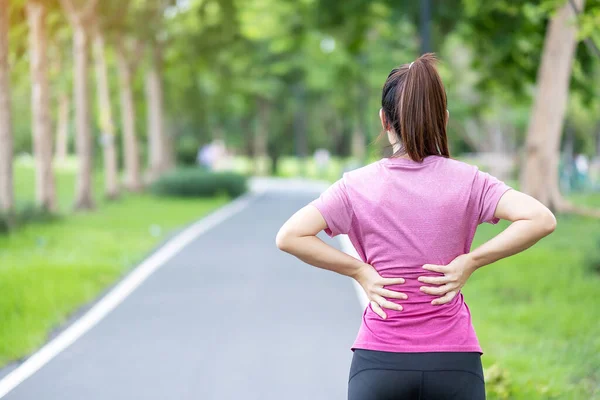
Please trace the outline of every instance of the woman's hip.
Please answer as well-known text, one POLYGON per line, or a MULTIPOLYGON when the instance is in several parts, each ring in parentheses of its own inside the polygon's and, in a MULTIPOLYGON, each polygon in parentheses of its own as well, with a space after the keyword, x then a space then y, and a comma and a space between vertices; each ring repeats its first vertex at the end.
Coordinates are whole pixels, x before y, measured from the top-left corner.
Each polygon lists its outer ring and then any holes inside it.
POLYGON ((399 353, 360 349, 355 349, 353 357, 349 377, 348 400, 391 400, 395 399, 402 400, 418 399, 423 400, 463 400, 485 400, 485 390, 481 354, 477 352, 449 352, 399 353))

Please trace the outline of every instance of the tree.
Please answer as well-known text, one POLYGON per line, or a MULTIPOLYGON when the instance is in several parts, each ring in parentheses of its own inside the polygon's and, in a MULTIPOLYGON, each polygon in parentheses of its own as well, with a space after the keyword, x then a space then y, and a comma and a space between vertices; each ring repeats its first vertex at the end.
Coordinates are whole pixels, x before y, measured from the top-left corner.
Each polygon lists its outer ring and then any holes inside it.
POLYGON ((0 34, 0 211, 6 212, 12 210, 14 204, 13 191, 13 172, 12 168, 13 158, 13 146, 10 91, 9 78, 8 45, 8 0, 0 0, 0 34))
POLYGON ((148 152, 149 176, 150 180, 154 180, 171 167, 173 158, 168 154, 172 148, 166 134, 163 113, 163 88, 161 72, 162 62, 162 51, 159 44, 155 44, 150 47, 150 60, 146 74, 146 81, 145 79, 146 91, 147 115, 148 121, 147 125, 148 135, 148 152))
POLYGON ((96 76, 98 103, 98 112, 99 124, 101 131, 101 142, 103 147, 105 184, 105 195, 107 199, 113 199, 117 198, 119 194, 118 171, 118 166, 115 129, 111 103, 107 69, 105 54, 105 41, 104 34, 101 26, 96 26, 94 37, 94 60, 96 76))
POLYGON ((36 204, 42 209, 54 211, 56 207, 55 182, 52 166, 52 127, 50 115, 50 99, 48 75, 47 44, 47 37, 46 20, 47 12, 46 5, 42 2, 30 0, 26 6, 29 29, 30 68, 32 87, 31 101, 33 122, 32 124, 35 165, 36 204))
POLYGON ((266 162, 269 156, 268 149, 268 137, 270 126, 270 117, 272 105, 268 99, 264 97, 257 96, 257 122, 253 138, 253 155, 255 163, 254 168, 254 174, 261 175, 268 173, 268 165, 266 162))
POLYGON ((61 0, 62 5, 68 17, 73 30, 74 81, 75 122, 76 128, 76 152, 78 157, 79 165, 77 174, 75 208, 81 210, 93 208, 92 182, 93 164, 93 145, 90 116, 90 105, 88 79, 90 39, 88 29, 94 17, 95 9, 99 0, 87 0, 82 8, 77 8, 72 0, 61 0))
POLYGON ((55 115, 53 122, 55 129, 54 152, 54 159, 58 161, 63 161, 67 158, 69 150, 69 140, 71 128, 72 84, 72 74, 68 73, 70 64, 70 59, 69 55, 72 36, 70 28, 62 10, 54 13, 49 9, 48 20, 48 57, 50 64, 49 79, 51 83, 51 92, 55 100, 55 115))
MULTIPOLYGON (((539 67, 537 81, 537 92, 532 109, 529 127, 527 132, 525 162, 521 174, 521 189, 536 198, 549 207, 558 211, 564 211, 572 208, 561 195, 558 184, 558 172, 560 141, 562 134, 567 103, 570 78, 575 51, 577 27, 574 23, 575 12, 567 1, 551 20, 547 30, 542 56, 542 60, 539 67)), ((585 0, 573 0, 577 7, 581 9, 585 0)))
POLYGON ((59 94, 58 103, 58 113, 56 128, 55 157, 58 160, 65 160, 68 154, 69 123, 70 119, 70 97, 68 93, 64 92, 59 94))
POLYGON ((135 120, 136 116, 133 92, 133 75, 139 61, 142 48, 138 41, 128 36, 127 40, 121 40, 116 45, 117 64, 119 73, 122 129, 123 137, 124 159, 126 178, 125 185, 128 190, 133 191, 139 191, 143 188, 141 177, 140 159, 138 141, 135 130, 136 124, 135 120))
POLYGON ((153 180, 174 166, 174 160, 172 138, 167 132, 164 117, 164 83, 163 79, 164 53, 167 44, 164 12, 176 2, 170 0, 155 0, 150 2, 146 1, 137 11, 136 20, 149 21, 142 25, 138 24, 137 31, 148 49, 148 65, 145 76, 147 116, 148 172, 149 179, 153 180))

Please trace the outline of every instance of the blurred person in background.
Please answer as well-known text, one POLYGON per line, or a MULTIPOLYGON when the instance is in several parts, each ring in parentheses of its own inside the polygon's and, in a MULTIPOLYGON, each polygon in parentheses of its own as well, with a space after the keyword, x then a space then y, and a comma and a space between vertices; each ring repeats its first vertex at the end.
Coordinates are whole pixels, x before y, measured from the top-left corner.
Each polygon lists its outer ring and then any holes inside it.
MULTIPOLYGON (((346 174, 319 197, 294 214, 281 228, 276 237, 278 247, 309 264, 351 277, 362 286, 371 303, 364 311, 358 335, 351 349, 353 353, 348 385, 348 400, 410 399, 431 400, 455 399, 474 400, 485 399, 485 385, 481 359, 483 353, 471 321, 471 315, 461 290, 473 273, 484 266, 527 249, 555 229, 556 220, 553 214, 537 200, 508 186, 504 182, 472 165, 450 158, 446 128, 449 117, 445 89, 435 67, 435 57, 430 53, 391 71, 383 88, 380 118, 394 154, 346 174), (504 231, 474 250, 470 249, 477 226, 484 222, 497 224, 501 218, 512 222, 504 231), (330 246, 316 236, 323 230, 331 237, 346 233, 360 256, 359 260, 330 246)), ((319 364, 328 360, 314 360, 319 364)))
POLYGON ((329 166, 330 160, 330 152, 326 149, 320 148, 315 151, 314 156, 315 165, 316 165, 319 178, 323 178, 326 177, 329 166))
POLYGON ((579 190, 584 190, 588 187, 589 177, 588 173, 589 171, 589 164, 588 159, 585 155, 580 153, 574 158, 575 172, 576 172, 575 177, 576 188, 579 190))
POLYGON ((223 141, 219 139, 216 139, 211 142, 200 147, 197 154, 197 163, 202 166, 212 171, 223 169, 226 169, 227 163, 227 153, 225 145, 223 141))

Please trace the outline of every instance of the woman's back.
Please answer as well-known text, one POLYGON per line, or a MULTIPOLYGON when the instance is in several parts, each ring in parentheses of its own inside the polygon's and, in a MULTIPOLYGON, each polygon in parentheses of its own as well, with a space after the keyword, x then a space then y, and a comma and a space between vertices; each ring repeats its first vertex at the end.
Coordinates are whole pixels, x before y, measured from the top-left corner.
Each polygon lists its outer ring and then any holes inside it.
POLYGON ((393 150, 394 157, 384 159, 346 174, 309 205, 296 212, 282 227, 276 237, 277 247, 312 265, 352 277, 364 290, 370 302, 364 313, 358 337, 352 347, 354 351, 348 384, 348 400, 419 399, 485 399, 485 385, 481 360, 482 351, 472 325, 470 312, 460 291, 475 270, 526 249, 555 229, 556 221, 553 214, 540 202, 509 187, 497 179, 473 166, 450 158, 447 133, 448 113, 446 94, 432 54, 425 54, 413 62, 392 69, 384 83, 379 114, 383 130, 393 150), (472 251, 470 249, 477 225, 483 222, 497 223, 499 218, 514 222, 501 233, 472 251), (362 260, 358 260, 331 247, 316 236, 322 230, 331 235, 348 234, 362 260))
POLYGON ((474 166, 455 160, 439 156, 428 156, 420 163, 407 158, 386 158, 346 174, 311 204, 318 208, 328 224, 327 233, 333 236, 342 233, 348 234, 361 259, 372 266, 384 277, 402 277, 406 280, 404 284, 387 288, 407 293, 408 299, 394 301, 404 306, 402 311, 389 310, 387 319, 382 319, 368 307, 363 316, 363 321, 354 348, 401 352, 456 351, 473 351, 482 352, 471 324, 470 312, 460 293, 450 303, 437 306, 430 304, 433 297, 420 291, 422 284, 416 279, 420 276, 434 276, 439 274, 422 269, 423 264, 447 264, 459 255, 468 253, 478 224, 484 222, 497 223, 493 216, 497 202, 509 186, 474 166))

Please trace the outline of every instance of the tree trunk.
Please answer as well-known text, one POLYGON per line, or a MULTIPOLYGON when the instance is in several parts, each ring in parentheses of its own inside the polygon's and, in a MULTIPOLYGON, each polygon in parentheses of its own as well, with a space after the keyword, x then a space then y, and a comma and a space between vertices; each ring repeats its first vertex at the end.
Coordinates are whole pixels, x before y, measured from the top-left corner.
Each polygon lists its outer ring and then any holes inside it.
POLYGON ((52 167, 52 125, 50 115, 50 104, 48 75, 46 18, 47 12, 43 2, 29 1, 26 6, 29 29, 30 71, 32 86, 32 96, 31 100, 33 121, 32 122, 34 156, 35 160, 35 175, 36 203, 38 207, 46 210, 55 211, 56 206, 55 185, 52 167))
MULTIPOLYGON (((0 211, 6 212, 11 211, 14 205, 13 188, 13 172, 12 168, 13 158, 13 146, 10 93, 9 80, 8 41, 8 16, 6 11, 0 12, 0 211)), ((0 10, 8 10, 8 0, 0 0, 0 10)))
POLYGON ((117 51, 117 60, 120 82, 121 117, 123 138, 124 156, 126 179, 125 185, 128 190, 133 191, 140 191, 142 187, 138 146, 135 130, 135 112, 132 87, 132 69, 127 60, 124 49, 118 46, 117 51))
POLYGON ((116 146, 116 140, 113 115, 112 114, 105 56, 105 42, 103 34, 99 29, 95 34, 94 47, 94 55, 97 89, 98 103, 99 123, 101 131, 103 151, 105 182, 105 194, 106 198, 111 199, 117 198, 119 194, 118 175, 118 164, 116 146))
POLYGON ((352 134, 351 145, 351 152, 352 156, 356 161, 363 162, 365 158, 366 154, 365 137, 364 133, 359 129, 361 128, 357 126, 354 130, 352 134))
MULTIPOLYGON (((576 43, 576 27, 573 22, 575 17, 572 7, 567 1, 550 22, 547 29, 542 58, 537 77, 537 92, 534 103, 527 135, 525 161, 521 174, 521 189, 539 200, 551 209, 560 210, 565 208, 565 203, 560 193, 558 171, 560 141, 563 127, 568 95, 569 84, 576 43)), ((584 0, 573 0, 579 9, 583 8, 584 0)))
POLYGON ((75 126, 76 124, 76 149, 79 165, 77 173, 76 190, 75 208, 79 210, 90 209, 94 207, 92 193, 92 169, 93 147, 90 121, 88 80, 89 40, 88 33, 82 22, 73 25, 74 37, 74 63, 75 67, 74 76, 75 126))
MULTIPOLYGON (((366 107, 368 103, 368 98, 369 92, 366 83, 363 82, 358 85, 358 92, 359 96, 356 103, 356 126, 352 133, 351 149, 352 157, 357 161, 361 163, 365 162, 367 150, 366 146, 367 132, 367 124, 365 120, 366 107)), ((364 54, 361 58, 363 65, 365 65, 364 54)))
POLYGON ((62 93, 59 97, 59 101, 58 116, 56 136, 55 157, 58 160, 65 160, 68 155, 68 149, 70 106, 70 96, 66 93, 62 93))
POLYGON ((254 131, 253 150, 255 175, 263 175, 267 174, 269 166, 268 163, 268 151, 267 147, 268 143, 268 134, 270 114, 270 104, 268 100, 263 98, 258 98, 258 123, 254 131))
POLYGON ((596 142, 596 149, 595 156, 599 158, 600 158, 600 122, 599 120, 596 126, 596 138, 595 136, 596 142))
POLYGON ((166 154, 168 150, 166 144, 165 129, 163 117, 163 98, 161 76, 160 72, 161 66, 161 56, 157 47, 151 48, 152 54, 150 58, 150 64, 146 76, 147 118, 148 132, 149 176, 151 181, 159 177, 167 168, 168 155, 166 154))
POLYGON ((176 163, 176 159, 173 128, 173 124, 168 122, 170 121, 166 119, 163 119, 164 125, 164 135, 163 137, 164 141, 164 145, 166 149, 164 153, 165 155, 165 161, 164 170, 168 171, 175 168, 176 163))

